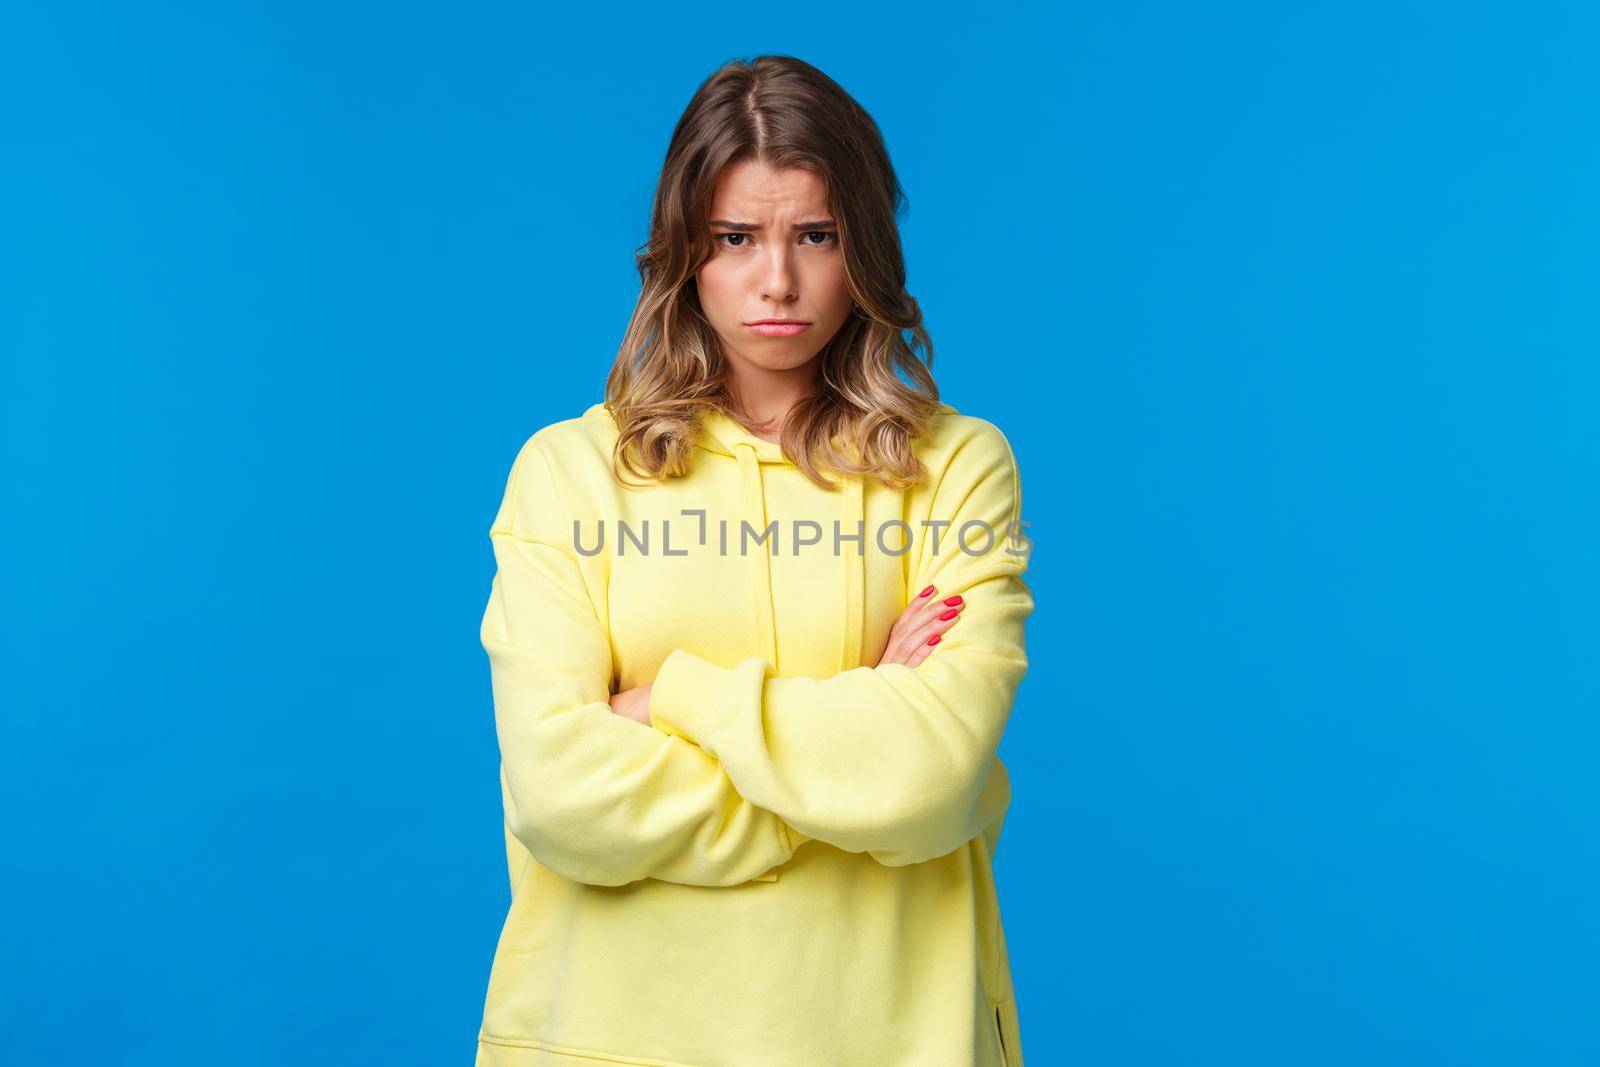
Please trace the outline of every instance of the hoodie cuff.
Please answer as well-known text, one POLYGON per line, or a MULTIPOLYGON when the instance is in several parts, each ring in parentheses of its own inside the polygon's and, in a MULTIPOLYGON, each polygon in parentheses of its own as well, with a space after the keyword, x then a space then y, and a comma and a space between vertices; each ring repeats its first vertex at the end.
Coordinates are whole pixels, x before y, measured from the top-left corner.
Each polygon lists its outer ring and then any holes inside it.
POLYGON ((783 843, 788 855, 786 859, 793 856, 794 852, 801 845, 813 839, 803 834, 785 822, 779 821, 780 834, 783 839, 783 843))
POLYGON ((722 696, 732 681, 734 672, 711 663, 682 648, 672 651, 663 662, 651 686, 648 709, 652 726, 670 735, 678 736, 698 745, 722 696))

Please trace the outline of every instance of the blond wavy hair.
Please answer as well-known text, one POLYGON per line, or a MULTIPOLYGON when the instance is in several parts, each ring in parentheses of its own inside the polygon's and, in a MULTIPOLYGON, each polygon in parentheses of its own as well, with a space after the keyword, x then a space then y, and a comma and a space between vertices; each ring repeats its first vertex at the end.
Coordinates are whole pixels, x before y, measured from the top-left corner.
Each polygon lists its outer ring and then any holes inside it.
POLYGON ((700 85, 674 128, 655 193, 648 240, 635 254, 643 287, 607 382, 605 406, 620 428, 613 465, 648 479, 679 476, 691 469, 703 411, 719 409, 748 428, 752 420, 726 388, 724 362, 715 333, 700 307, 694 277, 714 251, 707 221, 718 176, 725 166, 744 160, 812 170, 825 180, 853 301, 851 315, 819 353, 819 389, 791 408, 780 436, 784 454, 816 484, 832 489, 823 471, 869 474, 898 489, 916 483, 927 473, 911 448, 940 402, 930 370, 934 353, 917 301, 905 291, 906 272, 896 218, 906 201, 874 119, 832 79, 808 63, 786 55, 765 55, 726 63, 700 85))

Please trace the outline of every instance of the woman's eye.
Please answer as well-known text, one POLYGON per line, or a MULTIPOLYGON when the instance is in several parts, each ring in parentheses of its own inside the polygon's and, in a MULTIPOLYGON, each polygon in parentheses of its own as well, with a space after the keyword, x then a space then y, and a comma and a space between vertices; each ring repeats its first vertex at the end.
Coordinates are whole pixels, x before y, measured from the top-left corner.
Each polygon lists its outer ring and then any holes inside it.
MULTIPOLYGON (((837 241, 837 235, 831 231, 809 231, 803 235, 804 243, 816 247, 822 247, 837 241), (820 237, 824 239, 820 241, 814 241, 809 238, 820 237)), ((741 232, 727 232, 714 234, 714 239, 722 243, 726 239, 742 239, 738 241, 725 241, 725 247, 743 247, 747 241, 749 235, 741 232)))

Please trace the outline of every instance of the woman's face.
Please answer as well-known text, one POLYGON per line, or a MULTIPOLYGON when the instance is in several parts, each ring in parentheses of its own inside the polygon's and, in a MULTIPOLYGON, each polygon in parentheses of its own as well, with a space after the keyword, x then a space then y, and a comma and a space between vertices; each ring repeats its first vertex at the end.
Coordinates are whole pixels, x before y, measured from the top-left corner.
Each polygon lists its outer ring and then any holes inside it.
POLYGON ((851 304, 837 229, 829 210, 826 183, 815 172, 797 168, 778 169, 749 160, 726 166, 719 176, 709 216, 714 252, 696 275, 701 306, 720 340, 724 358, 755 368, 779 371, 803 367, 823 348, 849 316, 851 304), (801 320, 803 327, 762 328, 758 323, 771 319, 801 320))

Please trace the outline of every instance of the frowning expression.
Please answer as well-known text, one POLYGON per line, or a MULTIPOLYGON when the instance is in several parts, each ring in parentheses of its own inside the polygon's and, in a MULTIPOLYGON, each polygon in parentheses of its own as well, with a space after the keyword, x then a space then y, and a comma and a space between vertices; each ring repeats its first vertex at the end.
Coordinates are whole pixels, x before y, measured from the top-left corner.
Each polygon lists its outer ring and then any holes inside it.
POLYGON ((747 160, 728 165, 719 175, 709 216, 713 253, 695 276, 701 305, 721 343, 724 356, 773 371, 803 366, 823 348, 849 316, 851 304, 839 234, 830 207, 826 183, 820 175, 802 168, 774 168, 762 162, 747 160))

